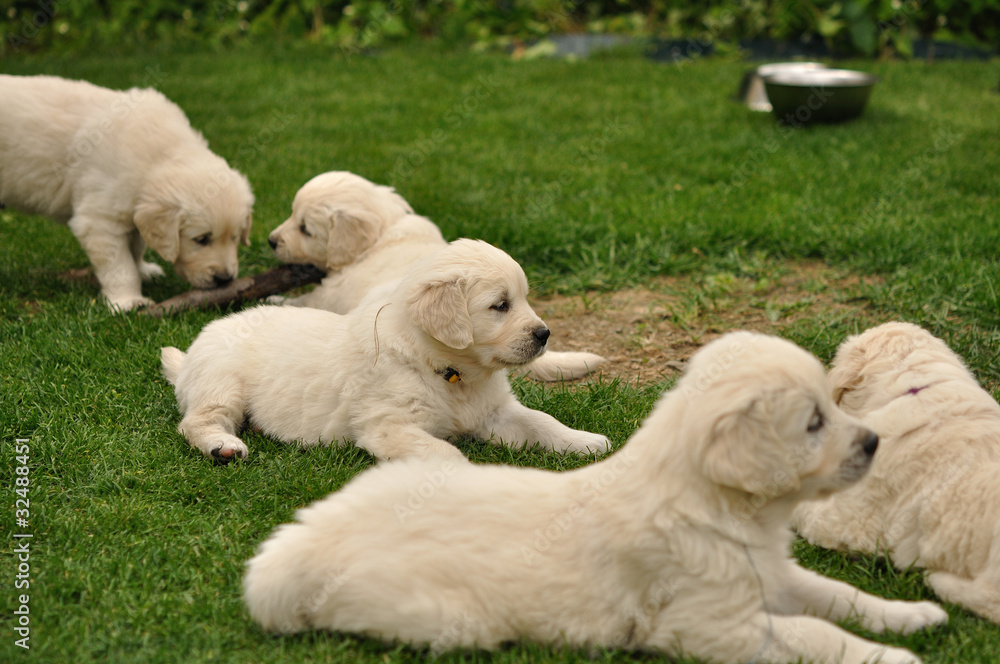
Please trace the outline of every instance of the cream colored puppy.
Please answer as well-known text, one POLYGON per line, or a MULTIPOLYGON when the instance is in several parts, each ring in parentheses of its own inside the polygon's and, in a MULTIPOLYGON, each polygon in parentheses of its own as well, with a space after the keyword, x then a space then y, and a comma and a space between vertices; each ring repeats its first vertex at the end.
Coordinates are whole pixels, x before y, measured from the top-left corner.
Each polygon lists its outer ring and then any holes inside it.
POLYGON ((835 397, 843 408, 880 433, 883 442, 870 474, 860 484, 825 500, 801 505, 795 512, 796 527, 809 541, 829 548, 850 549, 872 553, 888 551, 894 564, 904 569, 913 565, 928 569, 927 582, 938 596, 1000 624, 1000 406, 980 385, 946 344, 918 326, 906 323, 887 323, 850 338, 839 348, 830 375, 835 397))
POLYGON ((204 138, 191 127, 182 110, 153 89, 110 90, 87 83, 46 76, 0 76, 0 202, 24 212, 45 215, 67 224, 88 256, 108 304, 123 311, 152 302, 141 294, 141 279, 162 275, 160 266, 142 260, 147 244, 175 267, 177 273, 197 288, 212 288, 229 283, 238 273, 237 246, 248 243, 253 197, 247 179, 210 151, 204 138))
POLYGON ((548 415, 522 406, 512 394, 504 369, 524 365, 544 350, 549 331, 527 303, 528 285, 523 271, 507 254, 481 241, 459 240, 445 246, 424 263, 417 264, 397 288, 344 316, 311 308, 263 307, 248 310, 208 324, 185 354, 175 348, 162 349, 163 372, 174 386, 183 418, 179 427, 192 446, 221 461, 247 456, 247 447, 235 434, 245 420, 280 440, 308 445, 339 444, 348 438, 379 459, 429 454, 463 458, 445 439, 466 434, 515 446, 536 443, 558 451, 605 452, 609 443, 605 436, 570 429, 548 415))
MULTIPOLYGON (((329 272, 323 282, 308 294, 282 302, 288 305, 318 308, 343 314, 355 308, 376 288, 400 279, 412 265, 439 250, 446 242, 437 226, 427 218, 414 214, 410 205, 390 187, 375 184, 350 172, 328 172, 316 176, 299 189, 293 201, 291 217, 270 233, 269 242, 279 259, 286 263, 312 264, 329 272)), ((548 351, 529 365, 529 375, 540 380, 555 380, 579 378, 596 369, 606 359, 593 353, 548 351)))
POLYGON ((919 663, 911 652, 860 639, 828 621, 855 617, 868 630, 910 632, 947 621, 946 613, 930 602, 887 601, 799 567, 789 555, 790 532, 785 524, 795 503, 847 487, 865 475, 878 442, 877 436, 835 406, 821 366, 813 356, 785 340, 748 333, 733 333, 713 342, 693 358, 686 373, 622 449, 601 462, 570 472, 453 463, 449 460, 410 460, 383 465, 360 475, 340 491, 298 512, 296 523, 280 526, 249 563, 244 581, 245 602, 252 616, 265 630, 288 633, 311 629, 329 629, 430 646, 434 652, 456 647, 492 648, 523 638, 554 645, 619 647, 693 656, 716 662, 919 663))

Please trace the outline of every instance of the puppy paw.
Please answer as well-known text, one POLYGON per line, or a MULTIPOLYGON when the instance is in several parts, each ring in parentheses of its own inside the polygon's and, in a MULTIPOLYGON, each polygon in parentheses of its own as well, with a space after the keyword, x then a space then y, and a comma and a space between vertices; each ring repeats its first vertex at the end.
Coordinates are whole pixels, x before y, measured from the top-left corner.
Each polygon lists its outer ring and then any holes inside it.
POLYGON ((923 664, 920 658, 910 651, 902 648, 884 647, 880 647, 863 660, 865 664, 923 664))
POLYGON ((567 445, 557 451, 564 452, 573 452, 585 454, 596 454, 603 455, 610 451, 611 447, 611 441, 604 435, 580 432, 578 439, 569 441, 567 445))
POLYGON ((244 459, 247 457, 249 452, 247 446, 237 438, 233 437, 228 437, 225 439, 219 439, 210 442, 203 447, 199 446, 203 453, 214 460, 220 465, 224 465, 237 458, 244 459))
POLYGON ((106 301, 110 308, 119 313, 126 312, 138 308, 153 304, 153 300, 149 298, 139 295, 133 296, 117 296, 115 297, 107 296, 106 301))
POLYGON ((948 614, 938 605, 928 601, 919 602, 894 602, 886 611, 884 615, 885 630, 905 634, 948 623, 948 614))
POLYGON ((154 263, 144 262, 140 262, 137 266, 141 277, 143 281, 148 281, 156 278, 163 277, 165 273, 162 267, 154 263))

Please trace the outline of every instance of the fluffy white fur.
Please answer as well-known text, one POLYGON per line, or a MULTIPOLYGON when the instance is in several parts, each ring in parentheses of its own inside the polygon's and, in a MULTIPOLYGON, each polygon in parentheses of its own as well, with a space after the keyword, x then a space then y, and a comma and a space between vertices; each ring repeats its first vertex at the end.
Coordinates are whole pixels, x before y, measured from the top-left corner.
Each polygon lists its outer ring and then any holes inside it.
POLYGON ((230 282, 238 273, 237 245, 248 244, 253 198, 247 179, 210 151, 204 138, 191 127, 182 110, 153 89, 108 90, 88 83, 47 76, 27 77, 0 75, 0 202, 25 212, 45 215, 69 226, 88 256, 107 302, 122 311, 151 302, 141 294, 141 279, 162 275, 160 266, 142 260, 147 243, 196 288, 211 288, 230 282))
POLYGON ((523 271, 507 254, 481 241, 457 240, 415 267, 394 290, 343 316, 314 308, 262 307, 251 309, 208 324, 185 354, 175 348, 162 349, 163 372, 174 385, 183 419, 179 427, 192 446, 222 461, 247 455, 247 448, 235 434, 246 418, 270 436, 307 445, 337 444, 348 438, 381 460, 419 454, 465 458, 446 439, 465 434, 517 446, 537 442, 556 451, 607 451, 608 441, 604 436, 570 429, 548 415, 522 406, 512 394, 504 369, 522 366, 544 350, 549 331, 527 303, 528 285, 523 271))
MULTIPOLYGON (((422 260, 447 244, 438 227, 425 217, 414 214, 410 205, 390 187, 375 184, 350 172, 327 172, 313 178, 298 190, 293 201, 291 216, 270 234, 269 241, 278 258, 284 262, 311 264, 328 271, 328 275, 319 286, 307 294, 283 302, 288 305, 318 308, 344 314, 355 308, 377 287, 400 279, 414 263, 422 260)), ((526 367, 533 378, 550 381, 579 378, 596 369, 606 359, 593 353, 549 351, 526 367)))
POLYGON ((883 600, 801 568, 790 558, 787 519, 797 501, 848 486, 865 474, 878 441, 874 434, 835 406, 820 363, 811 355, 785 340, 748 333, 730 333, 695 355, 684 377, 621 450, 601 462, 570 472, 453 463, 449 460, 409 460, 382 465, 360 475, 341 490, 297 513, 297 522, 279 527, 249 562, 243 586, 250 615, 266 630, 287 633, 316 628, 350 632, 430 646, 435 652, 455 647, 493 648, 521 637, 554 645, 618 647, 686 654, 718 662, 920 662, 911 652, 862 640, 828 621, 854 616, 869 630, 909 632, 947 621, 947 614, 934 604, 883 600))
POLYGON ((1000 624, 1000 406, 977 382, 957 355, 927 331, 908 323, 887 323, 848 339, 838 350, 830 375, 836 398, 844 410, 860 418, 879 433, 883 442, 870 474, 860 484, 825 500, 801 505, 795 512, 796 527, 809 541, 830 548, 889 553, 895 565, 904 568, 914 565, 928 569, 926 580, 938 596, 1000 624))

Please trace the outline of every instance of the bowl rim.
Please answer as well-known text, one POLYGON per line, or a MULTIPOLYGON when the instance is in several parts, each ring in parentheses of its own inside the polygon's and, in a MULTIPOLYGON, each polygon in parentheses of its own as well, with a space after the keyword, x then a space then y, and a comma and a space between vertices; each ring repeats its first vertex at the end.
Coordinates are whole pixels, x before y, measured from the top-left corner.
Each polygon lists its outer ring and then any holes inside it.
POLYGON ((855 70, 827 68, 806 68, 795 71, 787 71, 761 75, 765 85, 769 84, 803 88, 816 87, 868 87, 873 85, 879 80, 877 76, 869 73, 855 70))
POLYGON ((810 61, 787 61, 783 62, 774 62, 762 64, 757 67, 751 72, 761 77, 770 76, 781 73, 790 73, 800 71, 811 71, 819 69, 829 69, 829 66, 822 62, 810 61))

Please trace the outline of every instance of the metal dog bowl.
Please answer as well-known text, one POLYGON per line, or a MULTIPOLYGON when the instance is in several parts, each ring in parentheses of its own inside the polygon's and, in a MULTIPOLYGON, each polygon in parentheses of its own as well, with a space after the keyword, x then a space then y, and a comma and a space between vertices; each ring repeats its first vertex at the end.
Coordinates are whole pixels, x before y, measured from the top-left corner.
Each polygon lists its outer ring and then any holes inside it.
POLYGON ((825 64, 813 62, 785 62, 762 65, 746 73, 743 78, 737 97, 753 111, 770 112, 773 108, 768 98, 763 81, 764 76, 782 73, 792 73, 799 71, 821 69, 826 68, 825 64))
POLYGON ((870 74, 851 70, 821 69, 779 72, 762 76, 764 86, 774 114, 778 119, 794 126, 805 124, 842 122, 859 116, 863 111, 878 78, 870 74))

